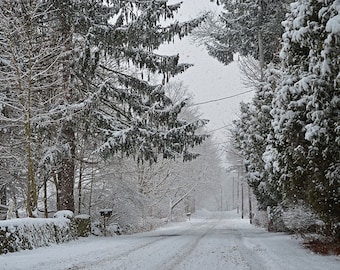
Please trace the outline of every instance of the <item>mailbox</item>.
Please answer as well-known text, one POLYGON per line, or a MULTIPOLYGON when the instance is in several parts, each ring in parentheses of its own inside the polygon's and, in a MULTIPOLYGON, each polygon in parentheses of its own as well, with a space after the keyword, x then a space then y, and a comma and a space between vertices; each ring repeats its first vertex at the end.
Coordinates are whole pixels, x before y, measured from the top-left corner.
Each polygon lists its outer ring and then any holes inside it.
POLYGON ((100 215, 104 217, 111 217, 112 215, 113 210, 111 209, 101 209, 100 211, 100 215))
POLYGON ((100 209, 99 211, 101 216, 103 217, 104 229, 104 235, 105 237, 107 233, 106 232, 106 219, 107 219, 112 216, 113 209, 100 209))

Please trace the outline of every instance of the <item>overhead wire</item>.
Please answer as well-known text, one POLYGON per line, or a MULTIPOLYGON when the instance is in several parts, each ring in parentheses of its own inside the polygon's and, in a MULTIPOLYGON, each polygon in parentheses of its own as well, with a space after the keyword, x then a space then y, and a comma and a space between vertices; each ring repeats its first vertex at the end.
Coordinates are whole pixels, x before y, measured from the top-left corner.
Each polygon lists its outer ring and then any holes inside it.
POLYGON ((246 91, 236 94, 224 97, 217 99, 210 100, 202 102, 191 104, 188 105, 188 107, 196 106, 201 105, 202 105, 210 103, 217 102, 219 101, 228 99, 243 95, 251 92, 253 92, 256 90, 249 90, 247 91, 246 91))
POLYGON ((229 125, 225 125, 221 127, 217 128, 216 129, 207 131, 209 133, 214 132, 219 130, 224 129, 228 127, 232 126, 232 124, 227 124, 229 125))
MULTIPOLYGON (((188 107, 201 105, 210 103, 217 102, 223 100, 232 98, 246 94, 255 91, 253 90, 249 90, 233 95, 224 97, 217 99, 210 100, 203 102, 193 104, 189 104, 188 107)), ((216 129, 208 131, 208 133, 214 132, 225 128, 229 126, 232 126, 232 124, 227 124, 229 125, 226 125, 216 129)))
MULTIPOLYGON (((224 97, 217 99, 210 100, 193 104, 186 105, 189 107, 195 106, 202 105, 215 102, 232 98, 239 96, 255 91, 256 90, 249 90, 236 94, 224 97)), ((208 131, 208 133, 214 132, 225 128, 229 126, 231 126, 231 124, 227 124, 229 125, 226 125, 216 129, 208 131)), ((227 142, 221 142, 219 143, 214 143, 213 145, 225 144, 227 142)))

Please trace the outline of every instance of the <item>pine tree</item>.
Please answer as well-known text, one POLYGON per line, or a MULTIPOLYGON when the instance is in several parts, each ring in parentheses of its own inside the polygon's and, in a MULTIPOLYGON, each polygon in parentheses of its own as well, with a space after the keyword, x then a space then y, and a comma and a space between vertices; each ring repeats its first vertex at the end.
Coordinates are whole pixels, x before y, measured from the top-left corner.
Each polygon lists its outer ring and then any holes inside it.
POLYGON ((249 185, 253 188, 254 193, 258 201, 259 208, 264 210, 269 206, 277 206, 281 201, 281 196, 279 187, 277 185, 276 176, 266 154, 273 136, 273 130, 271 126, 272 116, 270 115, 272 98, 276 83, 280 78, 280 73, 277 69, 271 68, 267 68, 265 75, 266 81, 262 83, 256 92, 254 97, 250 103, 241 103, 240 108, 240 119, 234 121, 234 127, 232 131, 233 137, 236 143, 235 145, 245 160, 246 172, 245 176, 249 185))
MULTIPOLYGON (((174 103, 164 92, 163 86, 149 84, 148 77, 155 73, 162 74, 164 84, 174 75, 186 70, 191 65, 179 63, 179 55, 169 56, 158 55, 153 52, 164 42, 171 42, 176 35, 182 37, 186 35, 201 22, 202 18, 183 23, 176 22, 167 26, 161 26, 160 21, 173 17, 180 4, 168 5, 166 1, 86 1, 70 0, 66 1, 44 0, 17 1, 1 1, 2 9, 0 74, 2 82, 0 96, 1 125, 0 136, 13 145, 15 139, 22 140, 26 138, 28 169, 28 186, 34 193, 37 189, 35 176, 39 176, 39 186, 48 179, 53 178, 57 191, 57 208, 74 210, 74 187, 79 145, 88 144, 86 153, 107 158, 119 152, 143 160, 155 161, 161 152, 165 158, 173 158, 180 153, 186 161, 195 158, 198 154, 192 153, 188 149, 205 140, 206 136, 197 134, 197 130, 206 124, 205 120, 186 121, 179 118, 179 114, 185 104, 185 100, 174 103), (25 82, 22 95, 17 95, 13 88, 23 77, 25 82), (10 30, 14 26, 18 29, 22 29, 22 34, 10 30), (19 73, 15 73, 15 66, 25 68, 19 73), (19 125, 13 125, 13 119, 19 119, 19 125), (7 46, 9 41, 14 43, 15 47, 7 46), (20 59, 19 64, 11 60, 20 59)), ((6 160, 6 166, 13 164, 22 153, 12 154, 17 148, 7 148, 1 145, 1 159, 7 159, 6 152, 11 150, 11 159, 6 160)), ((34 194, 34 204, 28 206, 29 214, 36 206, 36 198, 34 194)))
POLYGON ((200 120, 190 123, 178 119, 178 115, 185 102, 175 104, 165 95, 161 85, 153 85, 142 79, 152 73, 163 73, 163 83, 170 77, 187 69, 189 65, 178 63, 179 56, 163 56, 153 53, 162 43, 171 41, 176 34, 181 37, 187 34, 201 22, 202 18, 185 23, 176 23, 163 27, 159 23, 161 19, 172 18, 180 5, 169 5, 164 1, 92 1, 49 1, 56 13, 52 16, 53 28, 64 41, 63 78, 63 105, 67 107, 59 135, 64 149, 69 151, 64 157, 58 171, 58 186, 60 190, 60 209, 73 209, 73 193, 77 139, 84 138, 91 142, 91 138, 96 138, 96 152, 105 157, 120 152, 134 156, 141 160, 156 160, 158 153, 163 153, 164 157, 173 157, 180 152, 186 160, 196 157, 187 149, 203 141, 205 136, 195 134, 196 130, 206 123, 200 120))
POLYGON ((196 33, 197 39, 201 39, 206 46, 210 55, 214 57, 224 64, 228 64, 233 61, 234 54, 238 53, 242 56, 251 56, 258 60, 262 72, 269 62, 278 60, 278 50, 283 30, 280 22, 283 20, 288 7, 286 1, 266 1, 268 0, 254 1, 249 0, 243 1, 238 0, 232 1, 221 0, 225 10, 217 19, 212 16, 196 33))
POLYGON ((333 234, 332 228, 339 222, 339 206, 338 197, 340 153, 339 144, 339 89, 340 85, 339 76, 340 30, 338 22, 340 5, 338 1, 332 1, 300 0, 293 4, 291 12, 285 22, 284 44, 281 53, 284 74, 283 79, 275 94, 273 105, 274 128, 276 142, 275 147, 277 151, 282 183, 286 199, 291 201, 302 200, 311 206, 321 217, 326 224, 328 234, 333 234))

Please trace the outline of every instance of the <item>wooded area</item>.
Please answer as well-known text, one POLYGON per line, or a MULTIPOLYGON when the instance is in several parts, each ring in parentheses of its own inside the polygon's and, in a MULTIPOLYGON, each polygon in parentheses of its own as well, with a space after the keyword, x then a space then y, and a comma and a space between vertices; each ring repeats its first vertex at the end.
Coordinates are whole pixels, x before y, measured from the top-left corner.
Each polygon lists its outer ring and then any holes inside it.
POLYGON ((72 211, 92 213, 93 208, 97 209, 108 205, 115 205, 119 214, 125 218, 129 215, 147 216, 147 211, 159 211, 157 205, 164 202, 171 203, 171 213, 179 201, 185 200, 201 180, 194 169, 189 176, 182 176, 182 169, 189 165, 181 163, 196 158, 198 154, 189 150, 204 141, 209 136, 199 133, 208 121, 199 119, 196 113, 182 110, 189 101, 183 98, 174 100, 164 85, 171 77, 186 70, 191 65, 178 63, 178 55, 170 56, 157 55, 153 52, 163 43, 172 41, 175 36, 182 37, 190 33, 204 18, 200 18, 184 23, 174 23, 161 27, 159 22, 173 17, 180 5, 168 5, 162 1, 98 1, 63 1, 19 0, 15 1, 1 1, 0 24, 0 129, 1 144, 0 183, 2 193, 2 204, 6 205, 9 200, 14 201, 16 211, 26 209, 28 216, 32 217, 60 210, 67 209, 72 211), (162 80, 157 82, 160 75, 162 80))
POLYGON ((191 64, 180 64, 179 55, 167 56, 154 53, 161 45, 192 34, 195 41, 205 46, 210 55, 226 65, 238 57, 246 87, 254 90, 255 94, 252 102, 240 104, 240 115, 230 132, 230 143, 226 146, 236 159, 238 173, 244 175, 243 185, 248 183, 256 197, 258 210, 268 210, 270 226, 278 230, 297 205, 319 222, 323 235, 339 241, 340 131, 339 125, 340 107, 339 91, 340 87, 340 4, 338 0, 282 0, 278 1, 224 0, 217 1, 225 9, 221 14, 209 13, 187 22, 172 21, 164 26, 164 21, 173 19, 180 5, 158 0, 59 1, 55 0, 2 0, 0 4, 0 182, 1 204, 6 205, 11 200, 17 210, 24 209, 30 217, 65 209, 80 213, 98 214, 98 209, 113 206, 118 219, 125 224, 145 223, 148 218, 171 218, 178 205, 182 214, 193 210, 197 198, 201 194, 218 196, 222 175, 217 152, 204 130, 207 120, 199 119, 199 112, 189 109, 190 99, 186 99, 185 87, 171 83, 170 78, 186 70, 191 64))

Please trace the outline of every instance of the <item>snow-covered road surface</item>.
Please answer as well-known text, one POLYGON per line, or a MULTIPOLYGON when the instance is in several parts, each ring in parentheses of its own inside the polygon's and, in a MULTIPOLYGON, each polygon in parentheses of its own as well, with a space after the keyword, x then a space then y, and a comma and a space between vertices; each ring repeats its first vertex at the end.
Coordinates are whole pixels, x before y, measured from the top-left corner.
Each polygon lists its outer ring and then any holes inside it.
POLYGON ((174 223, 152 232, 127 236, 100 238, 94 237, 86 238, 60 245, 28 251, 23 251, 0 256, 0 270, 6 270, 24 269, 29 270, 62 270, 67 269, 71 270, 83 269, 114 270, 132 269, 145 270, 238 270, 325 270, 340 270, 340 258, 336 256, 320 256, 302 248, 298 241, 287 235, 282 234, 269 233, 264 230, 250 225, 248 220, 241 220, 234 212, 214 213, 201 212, 201 215, 194 218, 190 221, 179 223, 174 223))

